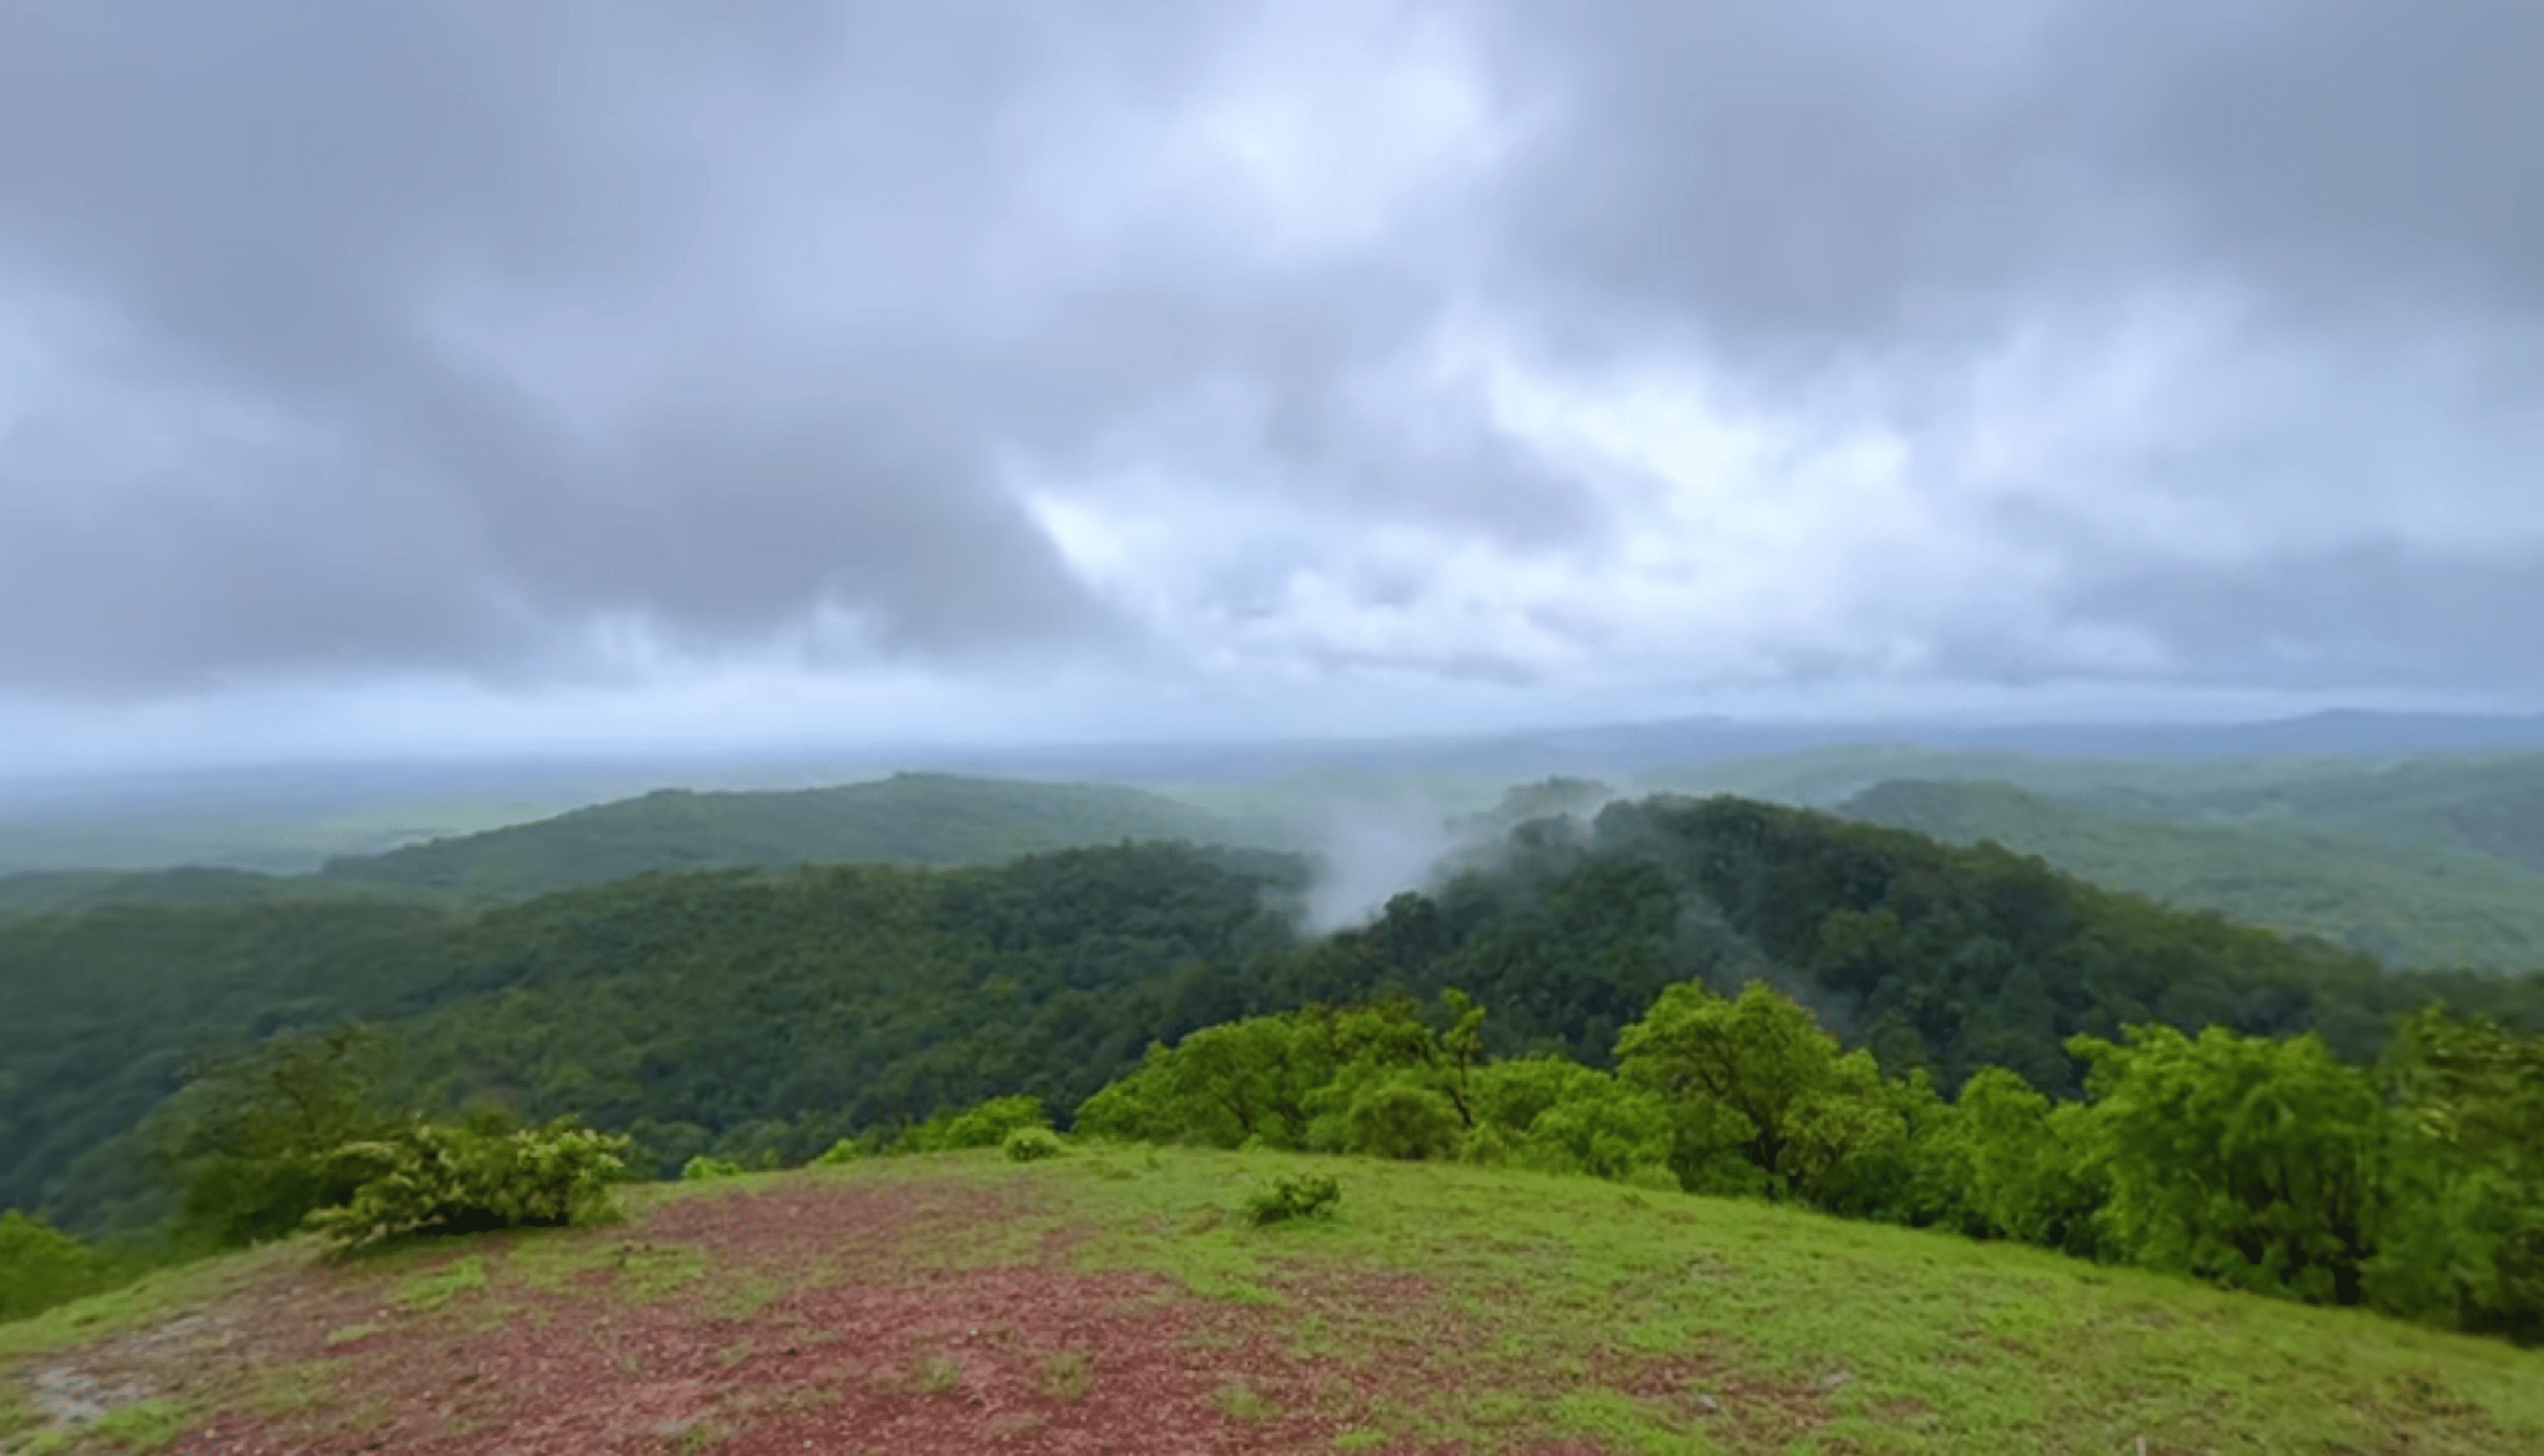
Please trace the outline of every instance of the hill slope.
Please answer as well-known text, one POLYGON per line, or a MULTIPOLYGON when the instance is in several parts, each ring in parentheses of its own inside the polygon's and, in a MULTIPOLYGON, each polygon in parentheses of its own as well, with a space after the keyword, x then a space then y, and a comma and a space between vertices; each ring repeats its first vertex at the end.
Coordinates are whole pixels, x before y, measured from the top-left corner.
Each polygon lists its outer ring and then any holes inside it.
POLYGON ((138 1191, 136 1163, 112 1145, 178 1086, 187 1054, 204 1044, 357 1016, 386 1021, 403 1045, 406 1080, 430 1100, 493 1099, 532 1119, 573 1112, 637 1136, 652 1167, 673 1170, 690 1155, 811 1157, 849 1127, 893 1122, 1007 1092, 1032 1092, 1064 1112, 1125 1069, 1153 1039, 1303 1004, 1463 988, 1488 1007, 1495 1051, 1557 1050, 1597 1065, 1663 987, 1692 978, 1731 991, 1755 976, 1787 988, 1894 1070, 1924 1064, 1950 1090, 1977 1065, 2011 1066, 2042 1089, 2073 1093, 2079 1073, 2063 1039, 2148 1020, 2271 1035, 2315 1028, 2345 1057, 2374 1057, 2396 1012, 2441 998, 2526 1025, 2544 1018, 2544 980, 2398 977, 2359 957, 2102 892, 2000 850, 1956 850, 1903 832, 1747 802, 1657 799, 1521 827, 1488 865, 1396 900, 1368 928, 1303 943, 1290 916, 1309 869, 1288 855, 1152 845, 1064 851, 994 866, 934 870, 866 866, 648 876, 468 915, 403 904, 143 907, 0 922, 0 1205, 40 1206, 78 1228, 103 1230, 138 1191))
POLYGON ((1229 820, 1158 795, 1114 785, 1041 783, 907 773, 882 780, 822 789, 775 792, 699 792, 665 790, 498 830, 400 849, 381 855, 332 860, 321 873, 329 879, 425 887, 479 898, 516 899, 656 871, 831 863, 959 864, 996 862, 1031 853, 1129 839, 1224 843, 1244 837, 1229 820))
POLYGON ((974 1156, 887 1161, 841 1171, 635 1191, 621 1227, 430 1245, 335 1265, 288 1245, 186 1270, 0 1332, 0 1442, 108 1453, 158 1440, 180 1453, 381 1449, 472 1456, 502 1451, 961 1452, 1474 1451, 1555 1453, 1847 1451, 1862 1456, 1937 1451, 2369 1451, 2471 1456, 2544 1448, 2544 1358, 2533 1352, 2008 1248, 1599 1182, 1457 1167, 1102 1148, 1020 1169, 974 1156), (1256 1230, 1233 1217, 1248 1178, 1308 1167, 1338 1173, 1345 1196, 1331 1221, 1256 1230))
POLYGON ((76 913, 107 907, 146 906, 213 906, 324 901, 431 898, 432 892, 402 886, 353 881, 327 881, 308 876, 269 874, 224 868, 186 867, 143 871, 87 870, 36 871, 0 875, 0 917, 76 913))
MULTIPOLYGON (((2127 815, 2061 801, 2003 784, 1902 780, 1881 783, 1845 801, 1837 812, 1964 846, 1991 840, 2091 881, 2251 924, 2321 937, 2395 965, 2519 971, 2544 968, 2544 878, 2515 863, 2446 844, 2442 833, 2421 848, 2266 818, 2197 824, 2127 815)), ((2350 800, 2359 821, 2375 825, 2378 817, 2359 792, 2350 800)))

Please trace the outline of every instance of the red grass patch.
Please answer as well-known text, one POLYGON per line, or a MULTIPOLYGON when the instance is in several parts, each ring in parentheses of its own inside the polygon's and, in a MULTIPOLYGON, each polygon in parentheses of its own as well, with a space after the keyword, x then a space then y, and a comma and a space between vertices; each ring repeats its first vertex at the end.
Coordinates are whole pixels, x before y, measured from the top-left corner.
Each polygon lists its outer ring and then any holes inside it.
MULTIPOLYGON (((83 1351, 80 1370, 221 1413, 171 1448, 182 1456, 270 1456, 375 1451, 427 1456, 728 1456, 1169 1453, 1331 1450, 1334 1436, 1423 1412, 1456 1418, 1458 1391, 1497 1390, 1523 1404, 1477 1439, 1542 1456, 1594 1456, 1596 1440, 1545 1440, 1536 1414, 1583 1383, 1633 1392, 1737 1447, 1772 1436, 1770 1448, 1824 1418, 1820 1388, 1722 1383, 1719 1364, 1600 1349, 1566 1371, 1513 1347, 1489 1309, 1412 1276, 1295 1262, 1271 1277, 1280 1305, 1202 1299, 1160 1275, 1072 1269, 1068 1227, 1037 1235, 1031 1183, 947 1180, 878 1184, 809 1180, 676 1198, 616 1230, 481 1241, 437 1258, 303 1264, 207 1316, 83 1351), (448 1280, 437 1308, 409 1309, 396 1297, 465 1256, 484 1260, 488 1288, 448 1280), (1016 1261, 987 1261, 1002 1246, 1016 1261)), ((1465 1451, 1460 1442, 1405 1442, 1385 1450, 1465 1451)))

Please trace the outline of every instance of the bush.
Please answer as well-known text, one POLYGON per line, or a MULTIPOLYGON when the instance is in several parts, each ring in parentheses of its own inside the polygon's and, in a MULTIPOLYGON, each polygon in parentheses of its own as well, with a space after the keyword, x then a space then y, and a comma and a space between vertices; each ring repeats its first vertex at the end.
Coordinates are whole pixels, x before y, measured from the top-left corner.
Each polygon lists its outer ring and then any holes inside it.
POLYGON ((862 1160, 866 1151, 855 1138, 841 1138, 835 1142, 830 1148, 813 1160, 813 1167, 834 1167, 846 1165, 862 1160))
POLYGON ((359 1181, 350 1202, 312 1213, 308 1226, 344 1250, 402 1235, 483 1232, 516 1227, 554 1227, 593 1221, 610 1212, 608 1186, 624 1174, 628 1142, 561 1121, 537 1128, 503 1133, 419 1123, 388 1140, 353 1144, 339 1150, 334 1161, 359 1181))
POLYGON ((742 1176, 747 1171, 740 1163, 701 1155, 689 1159, 682 1167, 679 1176, 681 1181, 706 1181, 742 1176))
POLYGON ((1011 1162, 1026 1163, 1047 1160, 1061 1156, 1066 1151, 1059 1137, 1047 1128, 1018 1128, 1007 1136, 1002 1145, 1006 1159, 1011 1162))
POLYGON ((15 1210, 0 1212, 0 1322, 26 1318, 110 1286, 115 1280, 115 1271, 100 1252, 40 1219, 15 1210))
POLYGON ((1283 1174, 1249 1194, 1243 1208, 1249 1220, 1258 1227, 1293 1220, 1330 1216, 1342 1193, 1337 1178, 1324 1174, 1283 1174))
POLYGON ((1024 1128, 1049 1128, 1050 1118, 1041 1100, 1031 1095, 1012 1095, 992 1099, 959 1111, 939 1113, 903 1135, 892 1151, 903 1153, 922 1153, 999 1147, 1013 1133, 1024 1128))

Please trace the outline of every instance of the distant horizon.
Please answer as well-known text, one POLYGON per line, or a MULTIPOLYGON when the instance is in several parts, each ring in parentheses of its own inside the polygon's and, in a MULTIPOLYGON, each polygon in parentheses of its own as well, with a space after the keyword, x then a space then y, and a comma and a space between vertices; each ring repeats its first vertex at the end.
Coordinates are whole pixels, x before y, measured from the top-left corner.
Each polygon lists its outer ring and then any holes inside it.
MULTIPOLYGON (((839 783, 912 771, 1049 778, 1035 764, 1063 773, 1123 768, 1151 756, 1327 760, 1358 755, 1554 744, 1586 737, 1696 735, 1694 764, 1846 747, 1897 747, 1949 751, 1998 751, 2051 757, 2095 757, 2069 748, 2027 747, 2022 741, 2146 735, 2172 737, 2349 726, 2386 731, 2396 746, 2354 750, 2369 756, 2544 748, 2544 711, 2338 704, 2271 713, 2027 714, 1969 712, 1856 717, 1712 713, 1569 720, 1546 725, 1285 734, 850 744, 539 745, 469 753, 243 758, 233 761, 26 769, 23 756, 0 764, 0 807, 51 787, 67 796, 118 785, 134 790, 264 779, 346 779, 408 774, 427 780, 576 774, 610 775, 708 770, 716 777, 837 771, 839 783), (2469 733, 2473 747, 2453 747, 2469 733)), ((1120 781, 1167 781, 1153 771, 1120 781)))

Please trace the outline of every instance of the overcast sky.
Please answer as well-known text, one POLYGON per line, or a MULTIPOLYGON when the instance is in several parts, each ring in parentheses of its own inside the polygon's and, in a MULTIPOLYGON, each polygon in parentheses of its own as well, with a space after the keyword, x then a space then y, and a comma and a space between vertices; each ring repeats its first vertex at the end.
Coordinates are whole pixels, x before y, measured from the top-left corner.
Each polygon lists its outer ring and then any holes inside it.
POLYGON ((0 0, 0 739, 18 768, 177 759, 851 737, 1000 740, 1429 728, 1674 713, 2237 708, 2299 702, 2544 704, 2544 7, 2531 0, 1734 0, 1440 5, 541 0, 0 0))

